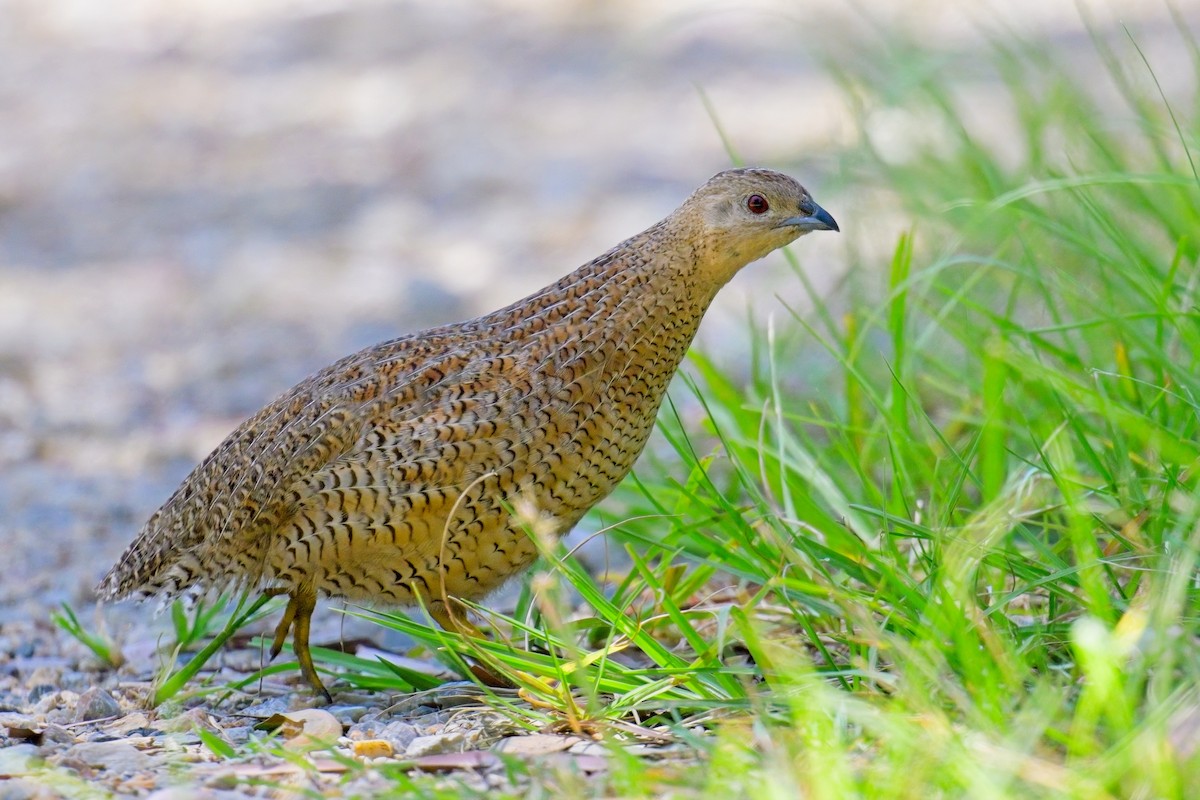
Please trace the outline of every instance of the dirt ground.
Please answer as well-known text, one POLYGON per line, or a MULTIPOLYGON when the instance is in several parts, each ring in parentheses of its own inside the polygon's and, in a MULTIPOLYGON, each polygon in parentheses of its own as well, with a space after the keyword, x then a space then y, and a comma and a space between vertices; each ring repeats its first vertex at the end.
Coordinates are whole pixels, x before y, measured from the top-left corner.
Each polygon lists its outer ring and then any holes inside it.
MULTIPOLYGON (((112 677, 88 672, 84 651, 47 623, 49 611, 66 601, 95 623, 93 587, 148 516, 198 460, 243 418, 313 370, 362 346, 437 323, 465 318, 516 300, 662 217, 708 176, 731 163, 700 98, 703 90, 743 159, 798 175, 842 224, 844 236, 806 239, 800 259, 820 288, 837 284, 851 236, 859 249, 888 248, 897 221, 865 202, 838 158, 860 135, 821 56, 865 27, 918 26, 941 46, 966 49, 983 37, 978 21, 995 17, 1064 48, 1087 49, 1075 2, 1018 2, 996 11, 981 3, 867 2, 854 12, 827 2, 588 1, 306 2, 9 0, 0 5, 0 548, 0 710, 29 715, 46 692, 114 685, 112 677)), ((777 256, 740 276, 719 302, 700 342, 737 351, 715 333, 742 316, 747 303, 768 314, 787 268, 777 256)), ((1171 24, 1165 5, 1097 4, 1096 24, 1130 23, 1150 39, 1171 24)), ((152 642, 164 625, 133 606, 105 610, 111 630, 132 643, 152 642)), ((80 743, 46 741, 41 756, 80 743)), ((1200 11, 1200 2, 1178 2, 1183 14, 1200 11)))

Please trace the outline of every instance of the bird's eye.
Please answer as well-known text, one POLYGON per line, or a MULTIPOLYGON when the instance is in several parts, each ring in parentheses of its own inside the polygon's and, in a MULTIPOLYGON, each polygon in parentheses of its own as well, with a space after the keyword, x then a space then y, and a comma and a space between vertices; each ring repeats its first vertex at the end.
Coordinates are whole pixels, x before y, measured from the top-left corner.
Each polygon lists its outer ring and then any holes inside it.
POLYGON ((746 201, 746 207, 752 213, 757 215, 762 214, 768 211, 769 207, 768 201, 762 196, 758 194, 753 194, 748 197, 746 201))

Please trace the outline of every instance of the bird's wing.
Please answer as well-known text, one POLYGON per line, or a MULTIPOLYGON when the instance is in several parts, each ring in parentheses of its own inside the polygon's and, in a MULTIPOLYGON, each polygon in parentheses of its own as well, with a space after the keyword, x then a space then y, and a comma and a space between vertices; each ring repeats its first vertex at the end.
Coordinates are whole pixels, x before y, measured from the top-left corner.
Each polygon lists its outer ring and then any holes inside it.
POLYGON ((236 562, 239 553, 245 561, 255 548, 241 546, 247 532, 269 527, 287 512, 283 489, 351 453, 369 430, 369 421, 379 414, 379 404, 420 403, 422 393, 412 388, 429 378, 428 371, 437 369, 438 359, 431 359, 428 353, 454 354, 445 344, 455 334, 445 328, 379 345, 343 359, 297 385, 237 428, 197 466, 177 490, 150 519, 97 589, 103 599, 117 599, 131 594, 177 596, 196 583, 218 589, 231 583, 257 580, 256 565, 236 562))

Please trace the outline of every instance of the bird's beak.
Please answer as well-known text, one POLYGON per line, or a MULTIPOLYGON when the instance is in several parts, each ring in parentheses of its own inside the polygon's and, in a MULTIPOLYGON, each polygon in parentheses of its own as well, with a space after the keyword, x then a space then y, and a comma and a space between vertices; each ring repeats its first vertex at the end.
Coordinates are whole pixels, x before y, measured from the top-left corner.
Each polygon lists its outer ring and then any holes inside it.
POLYGON ((836 222, 830 214, 814 202, 814 210, 812 214, 805 216, 797 216, 785 219, 781 222, 779 226, 790 226, 805 232, 809 231, 826 230, 838 232, 840 230, 836 222))

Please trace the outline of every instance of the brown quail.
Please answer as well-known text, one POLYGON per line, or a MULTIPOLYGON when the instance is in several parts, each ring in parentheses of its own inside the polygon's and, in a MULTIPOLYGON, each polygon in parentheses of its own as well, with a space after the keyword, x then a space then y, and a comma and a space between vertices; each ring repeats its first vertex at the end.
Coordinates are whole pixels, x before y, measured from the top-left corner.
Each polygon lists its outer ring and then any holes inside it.
POLYGON ((327 696, 309 655, 309 624, 318 594, 369 604, 425 606, 442 627, 456 626, 447 598, 481 599, 531 564, 538 550, 523 526, 509 514, 515 502, 532 503, 562 536, 627 475, 647 441, 665 391, 715 294, 744 266, 812 230, 839 230, 834 219, 792 178, 764 169, 735 169, 714 175, 669 216, 531 296, 483 317, 390 340, 344 358, 300 383, 245 422, 200 463, 149 521, 97 589, 102 599, 181 595, 248 587, 290 596, 271 651, 276 656, 291 629, 301 670, 313 688, 327 696))

